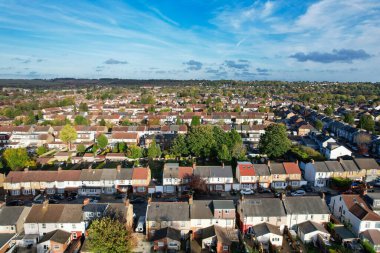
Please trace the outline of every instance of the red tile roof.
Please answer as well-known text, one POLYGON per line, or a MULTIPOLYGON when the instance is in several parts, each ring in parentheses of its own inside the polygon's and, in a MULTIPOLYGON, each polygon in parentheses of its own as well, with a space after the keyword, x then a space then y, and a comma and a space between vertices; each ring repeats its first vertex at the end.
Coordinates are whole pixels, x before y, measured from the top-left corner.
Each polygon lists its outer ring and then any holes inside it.
POLYGON ((149 172, 149 168, 134 168, 132 174, 132 179, 135 180, 148 179, 149 172))
POLYGON ((289 162, 284 162, 283 165, 285 170, 287 174, 301 174, 300 168, 299 167, 297 163, 289 162))
POLYGON ((179 167, 178 173, 178 177, 182 179, 186 177, 186 175, 192 175, 193 173, 193 168, 191 167, 179 167))
POLYGON ((238 163, 238 167, 240 175, 241 176, 254 176, 256 175, 255 170, 253 164, 247 163, 238 163))

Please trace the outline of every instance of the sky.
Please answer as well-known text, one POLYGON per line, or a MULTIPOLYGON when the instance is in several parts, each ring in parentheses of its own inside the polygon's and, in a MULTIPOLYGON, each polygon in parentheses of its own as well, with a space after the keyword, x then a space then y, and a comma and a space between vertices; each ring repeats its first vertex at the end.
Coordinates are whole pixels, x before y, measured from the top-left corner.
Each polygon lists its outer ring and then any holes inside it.
POLYGON ((0 0, 0 78, 41 78, 45 79, 66 77, 81 78, 176 79, 209 79, 315 81, 380 81, 380 0, 283 0, 273 1, 259 0, 255 1, 235 0, 140 0, 118 1, 108 0, 100 1, 68 0, 64 1, 52 0, 0 0))

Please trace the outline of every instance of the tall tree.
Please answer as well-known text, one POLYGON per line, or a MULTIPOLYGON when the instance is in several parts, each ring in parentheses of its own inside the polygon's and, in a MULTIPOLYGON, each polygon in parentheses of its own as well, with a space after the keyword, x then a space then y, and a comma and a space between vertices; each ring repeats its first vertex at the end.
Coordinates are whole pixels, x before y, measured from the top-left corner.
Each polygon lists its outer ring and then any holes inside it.
POLYGON ((87 103, 81 102, 79 106, 79 111, 86 112, 88 112, 88 107, 87 103))
POLYGON ((316 120, 315 124, 315 128, 319 131, 321 131, 323 127, 323 124, 321 120, 316 120))
POLYGON ((200 126, 192 127, 188 135, 187 141, 189 149, 194 156, 201 156, 206 157, 210 156, 211 152, 213 152, 213 150, 215 146, 215 140, 213 135, 212 126, 208 125, 204 125, 200 126))
POLYGON ((277 158, 282 156, 290 149, 291 145, 291 141, 289 140, 287 135, 285 126, 281 124, 272 124, 265 129, 265 134, 264 134, 260 137, 259 146, 260 152, 266 154, 271 158, 277 158))
POLYGON ((4 151, 3 155, 3 159, 4 159, 7 165, 11 170, 15 170, 23 168, 29 166, 33 166, 35 165, 34 161, 32 161, 28 155, 27 150, 24 148, 18 148, 12 149, 14 148, 9 148, 4 151))
POLYGON ((221 148, 217 151, 217 155, 219 160, 224 162, 226 161, 230 161, 231 159, 231 154, 229 150, 227 145, 223 144, 222 144, 221 148))
POLYGON ((92 222, 88 231, 88 245, 91 251, 96 253, 105 252, 122 253, 127 253, 132 252, 134 239, 133 234, 131 230, 126 228, 124 224, 118 220, 110 217, 103 217, 105 218, 96 219, 92 222))
POLYGON ((246 154, 246 150, 245 146, 241 143, 235 143, 231 150, 231 156, 236 159, 240 160, 244 159, 246 154))
POLYGON ((328 106, 330 107, 326 107, 324 110, 324 112, 327 116, 331 116, 332 115, 334 111, 332 107, 328 106))
POLYGON ((119 143, 118 144, 118 149, 120 153, 123 153, 127 151, 127 147, 126 143, 122 142, 121 142, 119 143))
POLYGON ((89 125, 89 123, 87 119, 83 116, 81 115, 77 115, 74 120, 74 124, 77 125, 89 125))
POLYGON ((191 126, 199 126, 201 124, 200 117, 198 116, 193 116, 191 122, 191 126))
POLYGON ((355 119, 353 113, 346 113, 344 116, 343 121, 348 124, 351 125, 353 125, 355 123, 355 119))
POLYGON ((106 122, 103 118, 99 121, 99 125, 102 126, 106 126, 106 122))
POLYGON ((157 145, 156 141, 154 138, 148 149, 147 154, 148 158, 156 158, 161 156, 161 149, 159 145, 157 145))
POLYGON ((135 145, 130 145, 128 148, 127 153, 127 157, 131 158, 132 159, 138 159, 142 157, 142 149, 139 147, 135 145))
POLYGON ((108 144, 108 140, 106 136, 104 134, 100 134, 97 138, 97 142, 98 146, 102 149, 106 148, 108 144))
POLYGON ((180 156, 184 156, 188 155, 189 151, 187 146, 186 139, 185 135, 179 134, 174 140, 170 150, 172 154, 178 157, 180 156))
POLYGON ((74 127, 68 124, 62 128, 62 129, 59 135, 59 137, 63 142, 67 143, 69 150, 71 150, 71 143, 77 139, 77 133, 74 127))
POLYGON ((86 148, 84 144, 80 144, 76 146, 78 147, 76 148, 78 153, 84 153, 86 150, 86 148))
POLYGON ((373 116, 365 114, 361 116, 359 124, 359 127, 368 131, 374 131, 375 126, 375 122, 372 117, 373 116))
POLYGON ((193 175, 185 175, 184 180, 184 182, 187 182, 187 186, 195 192, 198 193, 203 193, 207 191, 207 185, 205 180, 198 175, 193 175))

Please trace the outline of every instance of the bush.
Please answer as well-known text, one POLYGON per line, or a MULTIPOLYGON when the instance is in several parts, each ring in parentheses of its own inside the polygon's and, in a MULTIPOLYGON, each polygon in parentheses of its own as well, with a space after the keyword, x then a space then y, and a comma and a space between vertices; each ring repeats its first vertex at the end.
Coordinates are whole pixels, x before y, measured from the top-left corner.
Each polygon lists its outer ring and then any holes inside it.
POLYGON ((331 178, 331 182, 332 186, 334 186, 338 188, 345 188, 343 189, 349 188, 352 183, 352 180, 348 178, 344 178, 338 177, 336 178, 331 178))
POLYGON ((363 240, 362 243, 362 245, 366 253, 376 253, 375 249, 373 247, 367 240, 363 240))

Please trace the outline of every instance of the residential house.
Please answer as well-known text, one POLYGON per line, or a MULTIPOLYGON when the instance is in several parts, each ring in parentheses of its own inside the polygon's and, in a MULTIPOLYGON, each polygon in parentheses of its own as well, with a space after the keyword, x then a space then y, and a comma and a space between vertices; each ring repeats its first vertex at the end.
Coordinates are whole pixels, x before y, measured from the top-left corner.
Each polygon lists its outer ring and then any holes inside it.
POLYGON ((322 224, 312 221, 309 220, 302 223, 298 224, 297 234, 298 236, 304 244, 315 242, 320 238, 324 241, 329 241, 330 239, 330 233, 326 230, 322 224))
POLYGON ((131 132, 112 132, 112 133, 109 139, 109 144, 111 145, 115 145, 118 143, 124 142, 125 143, 128 145, 138 145, 139 143, 139 137, 137 133, 131 132))
POLYGON ((371 209, 372 210, 376 213, 380 215, 380 193, 378 192, 369 192, 365 194, 364 198, 367 204, 371 209))
POLYGON ((271 163, 269 160, 268 164, 268 168, 269 167, 272 179, 271 186, 274 189, 285 189, 287 185, 287 179, 288 177, 284 168, 283 163, 271 163))
POLYGON ((208 188, 211 191, 229 191, 232 189, 233 179, 232 168, 231 166, 227 166, 221 165, 223 166, 197 166, 194 171, 194 174, 199 176, 205 180, 208 188))
POLYGON ((331 177, 334 178, 345 178, 347 177, 347 173, 343 168, 340 162, 336 161, 326 161, 324 162, 331 174, 331 177))
POLYGON ((136 167, 138 168, 133 168, 132 175, 132 182, 133 192, 136 193, 146 193, 151 180, 151 172, 148 166, 148 168, 136 167))
POLYGON ((193 175, 193 167, 189 167, 179 166, 179 163, 167 163, 164 165, 163 174, 163 192, 166 193, 174 193, 178 191, 181 192, 187 188, 186 184, 187 184, 189 179, 188 177, 193 175))
POLYGON ((380 231, 378 230, 372 229, 368 229, 360 234, 360 236, 361 240, 366 241, 372 246, 376 253, 379 253, 380 251, 380 231))
POLYGON ((297 229, 298 224, 302 223, 306 221, 312 221, 317 223, 322 224, 326 223, 330 221, 330 212, 325 201, 325 199, 318 196, 297 196, 295 197, 285 197, 283 200, 284 207, 286 211, 287 217, 287 225, 289 229, 297 229))
POLYGON ((301 179, 302 179, 301 175, 301 171, 298 164, 298 161, 294 162, 284 162, 283 165, 284 168, 287 176, 286 180, 287 185, 293 187, 291 188, 296 188, 300 187, 301 179))
POLYGON ((201 246, 201 250, 207 250, 211 251, 212 249, 219 253, 227 253, 232 252, 233 248, 233 244, 238 245, 239 241, 238 230, 229 228, 225 228, 217 225, 214 225, 207 227, 200 230, 199 234, 197 234, 195 238, 201 246))
POLYGON ((70 245, 72 240, 71 235, 71 233, 63 230, 58 229, 47 233, 46 234, 42 236, 37 245, 37 253, 43 253, 47 252, 56 253, 62 253, 67 252, 66 250, 70 245))
POLYGON ((24 230, 26 235, 35 235, 41 239, 45 234, 60 229, 67 232, 71 233, 71 239, 75 239, 79 238, 83 236, 85 232, 85 224, 83 220, 82 211, 82 204, 48 204, 48 201, 46 201, 42 204, 34 204, 31 209, 25 220, 24 225, 24 230))
POLYGON ((315 162, 313 159, 312 161, 306 164, 304 169, 304 173, 305 179, 309 182, 311 182, 313 186, 319 187, 323 187, 327 186, 329 181, 332 176, 333 173, 330 171, 325 162, 321 161, 315 162))
POLYGON ((0 209, 0 234, 19 234, 23 232, 24 230, 24 221, 26 217, 29 213, 31 208, 30 207, 22 206, 2 206, 0 209))
POLYGON ((275 226, 280 227, 281 232, 287 223, 287 216, 281 199, 277 198, 260 198, 248 199, 242 198, 244 199, 238 201, 237 208, 237 218, 240 223, 239 226, 243 233, 252 233, 252 227, 261 223, 266 222, 275 226))
POLYGON ((268 249, 270 244, 276 247, 281 247, 283 243, 283 235, 280 230, 279 227, 265 222, 256 225, 252 227, 252 235, 254 236, 254 240, 255 240, 263 245, 263 248, 268 249))
POLYGON ((256 177, 258 180, 257 184, 262 188, 269 188, 271 184, 272 180, 272 177, 269 168, 267 164, 254 164, 254 168, 256 173, 256 177))
POLYGON ((149 240, 153 242, 153 247, 154 251, 158 251, 167 252, 173 251, 176 252, 180 250, 181 246, 181 231, 177 229, 170 227, 164 227, 166 228, 159 229, 154 232, 154 233, 149 240))
POLYGON ((256 174, 255 169, 253 164, 249 162, 243 162, 239 161, 237 164, 236 172, 236 176, 237 180, 240 184, 241 189, 253 189, 257 188, 257 185, 256 185, 258 177, 256 177, 256 174))
POLYGON ((365 171, 366 173, 365 177, 365 181, 368 182, 375 180, 376 178, 380 176, 380 167, 376 160, 372 158, 354 158, 354 161, 360 171, 365 171))
POLYGON ((190 219, 190 213, 189 204, 186 202, 149 202, 148 205, 146 215, 146 234, 149 240, 154 235, 156 231, 163 228, 170 227, 177 229, 181 231, 181 235, 183 236, 189 232, 191 224, 190 219))
POLYGON ((380 216, 369 208, 364 199, 360 195, 354 194, 345 194, 341 195, 338 195, 331 198, 329 206, 332 213, 338 219, 349 227, 354 234, 358 236, 360 233, 369 229, 373 229, 380 230, 380 216))
POLYGON ((347 156, 351 156, 352 154, 352 153, 349 149, 342 145, 340 145, 333 143, 329 143, 326 148, 324 154, 327 159, 332 160, 338 159, 338 157, 347 156))
POLYGON ((190 208, 191 230, 196 234, 198 230, 211 225, 217 225, 228 228, 234 228, 235 224, 236 214, 234 205, 233 200, 194 200, 193 201, 191 197, 189 201, 190 208))
POLYGON ((346 177, 352 180, 357 180, 362 181, 366 176, 366 170, 364 169, 360 170, 356 164, 353 160, 348 160, 338 159, 346 173, 346 177))

